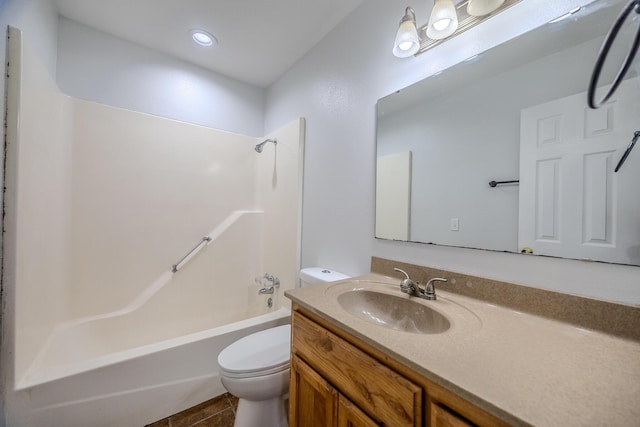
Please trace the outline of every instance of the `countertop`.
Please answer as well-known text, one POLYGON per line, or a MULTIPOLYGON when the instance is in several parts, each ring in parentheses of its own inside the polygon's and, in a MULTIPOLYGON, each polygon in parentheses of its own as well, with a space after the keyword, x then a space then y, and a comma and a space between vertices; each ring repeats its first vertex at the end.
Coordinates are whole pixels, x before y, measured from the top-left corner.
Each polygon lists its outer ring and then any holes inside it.
POLYGON ((463 398, 512 424, 544 426, 640 426, 640 343, 495 305, 438 289, 436 301, 419 300, 450 318, 452 324, 449 330, 441 334, 427 335, 391 330, 368 322, 348 313, 339 305, 335 296, 340 287, 377 287, 395 295, 400 295, 398 279, 372 273, 349 280, 305 287, 286 291, 285 295, 296 303, 394 358, 427 378, 456 393, 463 398))

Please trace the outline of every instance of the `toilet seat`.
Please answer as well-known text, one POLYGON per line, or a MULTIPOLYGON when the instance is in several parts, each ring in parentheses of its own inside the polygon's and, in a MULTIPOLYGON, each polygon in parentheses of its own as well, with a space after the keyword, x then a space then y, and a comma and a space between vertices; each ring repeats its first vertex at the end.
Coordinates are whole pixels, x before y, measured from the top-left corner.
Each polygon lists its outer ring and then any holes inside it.
POLYGON ((247 378, 271 374, 283 371, 289 368, 291 329, 291 325, 283 325, 248 335, 233 343, 220 352, 218 359, 218 364, 223 375, 232 378, 247 378))

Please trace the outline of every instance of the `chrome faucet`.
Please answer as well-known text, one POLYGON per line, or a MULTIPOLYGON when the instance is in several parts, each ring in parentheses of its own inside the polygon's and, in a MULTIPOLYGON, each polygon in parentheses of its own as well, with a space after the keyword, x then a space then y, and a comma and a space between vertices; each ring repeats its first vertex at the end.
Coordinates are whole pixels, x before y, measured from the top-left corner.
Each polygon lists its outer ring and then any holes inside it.
POLYGON ((429 300, 436 300, 435 282, 447 282, 447 279, 441 278, 433 278, 428 281, 426 286, 424 290, 420 287, 418 282, 414 282, 404 270, 398 268, 394 268, 394 270, 404 274, 405 278, 401 281, 400 288, 401 292, 405 293, 411 296, 415 296, 429 300))
POLYGON ((263 286, 258 292, 260 294, 274 294, 274 288, 279 288, 280 284, 279 278, 270 274, 266 273, 262 278, 256 278, 255 281, 263 286))

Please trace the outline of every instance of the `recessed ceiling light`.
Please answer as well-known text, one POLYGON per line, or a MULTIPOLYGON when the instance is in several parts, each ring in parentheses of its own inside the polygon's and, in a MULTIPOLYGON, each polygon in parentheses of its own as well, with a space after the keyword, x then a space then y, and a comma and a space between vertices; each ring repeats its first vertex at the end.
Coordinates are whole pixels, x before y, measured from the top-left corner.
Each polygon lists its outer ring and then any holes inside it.
POLYGON ((191 36, 194 42, 202 46, 211 46, 217 43, 216 38, 211 34, 203 30, 195 29, 190 31, 191 36))

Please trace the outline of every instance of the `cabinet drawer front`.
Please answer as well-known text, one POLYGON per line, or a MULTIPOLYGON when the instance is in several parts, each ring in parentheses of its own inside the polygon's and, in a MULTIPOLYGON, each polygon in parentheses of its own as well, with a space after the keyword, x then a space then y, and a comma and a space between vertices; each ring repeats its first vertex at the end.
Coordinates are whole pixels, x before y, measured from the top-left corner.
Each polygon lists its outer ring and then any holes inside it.
POLYGON ((434 427, 473 427, 473 425, 466 420, 456 414, 441 406, 433 403, 430 406, 430 419, 429 426, 434 427))
POLYGON ((382 364, 346 341, 299 314, 294 312, 293 318, 292 351, 303 359, 347 397, 375 420, 389 426, 417 426, 421 424, 422 394, 421 388, 382 364))
POLYGON ((345 398, 341 393, 338 400, 338 427, 379 427, 379 425, 369 417, 356 406, 345 398))

